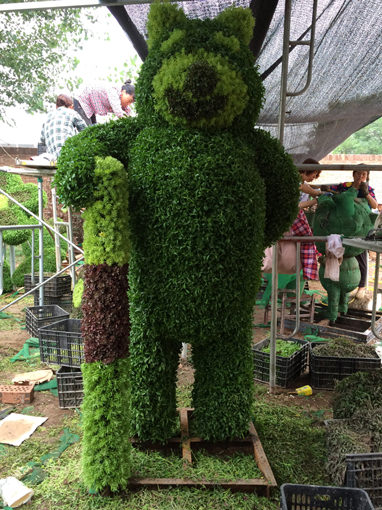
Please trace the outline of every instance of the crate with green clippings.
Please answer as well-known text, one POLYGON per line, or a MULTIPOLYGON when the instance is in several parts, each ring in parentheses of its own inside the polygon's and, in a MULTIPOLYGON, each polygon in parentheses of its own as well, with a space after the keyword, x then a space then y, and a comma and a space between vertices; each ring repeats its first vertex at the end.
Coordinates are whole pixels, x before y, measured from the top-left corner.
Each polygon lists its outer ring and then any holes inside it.
MULTIPOLYGON (((288 339, 276 339, 276 385, 286 388, 305 371, 308 363, 308 353, 309 341, 294 338, 288 339)), ((254 378, 261 381, 269 382, 269 371, 270 359, 269 346, 270 338, 266 338, 253 346, 254 378)))

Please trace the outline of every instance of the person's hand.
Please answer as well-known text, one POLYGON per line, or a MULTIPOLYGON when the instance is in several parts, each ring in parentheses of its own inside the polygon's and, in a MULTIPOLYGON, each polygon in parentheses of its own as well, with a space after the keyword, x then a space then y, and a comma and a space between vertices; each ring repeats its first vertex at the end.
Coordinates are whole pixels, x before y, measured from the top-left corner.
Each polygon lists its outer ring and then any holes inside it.
POLYGON ((359 187, 359 198, 367 198, 365 197, 369 194, 368 187, 368 186, 366 182, 361 182, 360 186, 359 187))

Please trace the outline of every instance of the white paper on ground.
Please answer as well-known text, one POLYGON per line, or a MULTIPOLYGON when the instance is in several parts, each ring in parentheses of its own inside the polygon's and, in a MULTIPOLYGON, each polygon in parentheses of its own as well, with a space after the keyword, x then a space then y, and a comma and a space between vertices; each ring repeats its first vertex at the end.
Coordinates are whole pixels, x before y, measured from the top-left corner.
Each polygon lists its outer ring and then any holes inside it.
POLYGON ((8 477, 0 480, 0 495, 3 499, 4 505, 14 508, 16 508, 28 502, 31 498, 34 492, 33 490, 27 487, 15 477, 8 477))
POLYGON ((39 384, 41 383, 50 381, 53 377, 53 371, 50 369, 46 370, 41 370, 37 371, 18 374, 12 379, 12 383, 23 383, 27 382, 39 384))
POLYGON ((14 446, 19 446, 25 439, 29 438, 36 429, 39 426, 47 420, 47 417, 39 417, 31 416, 15 413, 11 413, 0 422, 0 443, 7 444, 14 446))

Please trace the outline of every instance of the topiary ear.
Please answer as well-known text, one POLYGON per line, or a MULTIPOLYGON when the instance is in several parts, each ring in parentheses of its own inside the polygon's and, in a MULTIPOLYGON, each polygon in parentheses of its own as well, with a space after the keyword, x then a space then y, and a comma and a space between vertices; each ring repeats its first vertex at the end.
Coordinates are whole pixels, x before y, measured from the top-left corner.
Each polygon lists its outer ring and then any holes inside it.
POLYGON ((162 42, 174 28, 182 28, 187 19, 183 10, 172 4, 166 2, 166 3, 159 2, 157 3, 153 3, 149 11, 147 24, 148 38, 148 48, 150 49, 158 42, 162 42))
POLYGON ((249 8, 241 8, 229 7, 220 13, 215 19, 223 26, 229 29, 230 33, 238 38, 244 45, 248 46, 252 38, 255 21, 249 8))

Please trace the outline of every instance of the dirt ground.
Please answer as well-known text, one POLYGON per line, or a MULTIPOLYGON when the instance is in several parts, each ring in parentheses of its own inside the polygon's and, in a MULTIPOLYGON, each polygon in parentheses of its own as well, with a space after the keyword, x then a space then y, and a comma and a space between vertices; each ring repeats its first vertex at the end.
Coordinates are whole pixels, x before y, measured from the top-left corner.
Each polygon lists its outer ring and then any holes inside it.
MULTIPOLYGON (((277 387, 273 393, 267 393, 267 398, 283 405, 299 405, 310 412, 321 410, 326 412, 330 412, 331 391, 315 391, 310 397, 301 397, 292 393, 295 388, 309 384, 308 375, 302 375, 294 384, 293 388, 284 389, 277 387)), ((34 414, 38 414, 48 418, 45 427, 58 427, 65 417, 72 415, 74 411, 70 409, 59 409, 58 398, 48 391, 40 392, 34 392, 34 400, 32 404, 34 408, 34 414)), ((30 336, 26 330, 18 330, 0 331, 0 358, 10 358, 19 351, 30 336)), ((180 360, 178 371, 178 384, 182 386, 189 386, 193 381, 194 377, 192 365, 186 360, 180 360)), ((17 361, 9 370, 3 371, 0 375, 0 383, 10 384, 12 379, 16 374, 49 367, 42 364, 37 367, 25 368, 25 362, 21 371, 19 367, 17 361)), ((257 343, 266 337, 269 333, 269 328, 253 328, 253 342, 257 343)), ((264 310, 257 308, 254 318, 254 323, 262 323, 264 318, 264 310)), ((9 313, 22 317, 22 305, 17 310, 16 306, 9 313)), ((17 405, 14 412, 20 412, 27 405, 17 405)), ((0 404, 0 410, 7 408, 10 404, 0 404)), ((259 382, 257 383, 265 388, 269 388, 267 384, 259 382)))

